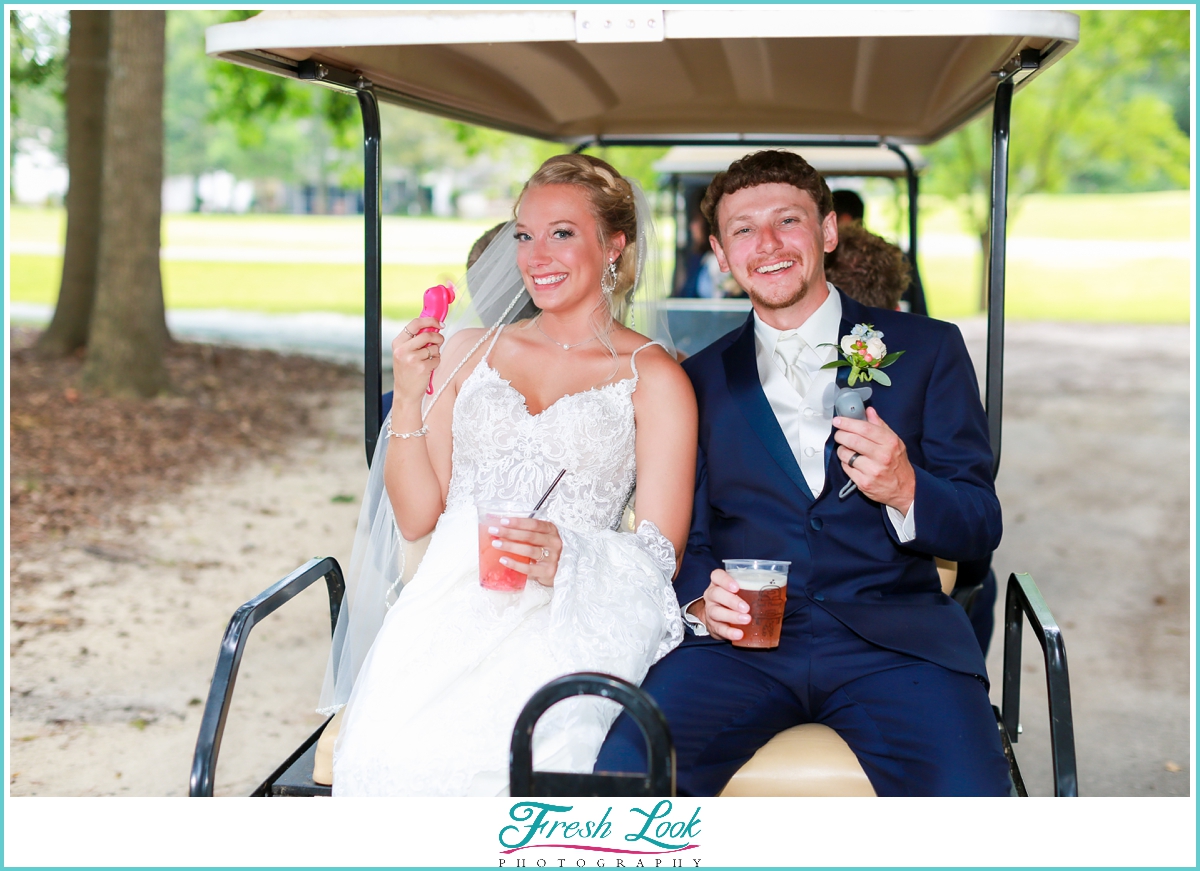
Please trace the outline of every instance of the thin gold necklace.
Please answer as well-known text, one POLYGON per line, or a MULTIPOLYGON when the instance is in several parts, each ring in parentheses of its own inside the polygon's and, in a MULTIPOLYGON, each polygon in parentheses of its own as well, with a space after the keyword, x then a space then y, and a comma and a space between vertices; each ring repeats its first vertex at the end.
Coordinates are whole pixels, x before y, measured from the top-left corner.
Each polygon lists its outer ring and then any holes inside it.
MULTIPOLYGON (((560 342, 547 335, 540 325, 540 315, 534 319, 534 323, 539 332, 557 346, 568 351, 576 347, 586 344, 599 338, 599 336, 595 335, 582 341, 570 344, 560 342)), ((611 326, 610 328, 604 335, 611 333, 611 326)))

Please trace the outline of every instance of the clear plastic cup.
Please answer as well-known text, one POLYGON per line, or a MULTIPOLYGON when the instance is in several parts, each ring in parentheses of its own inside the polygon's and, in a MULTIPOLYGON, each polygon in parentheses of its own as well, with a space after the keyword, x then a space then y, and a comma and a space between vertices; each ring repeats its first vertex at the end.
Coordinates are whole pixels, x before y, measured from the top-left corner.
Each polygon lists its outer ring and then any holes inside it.
POLYGON ((736 626, 743 631, 743 638, 731 642, 734 647, 768 649, 778 647, 787 593, 787 578, 790 561, 748 559, 724 560, 725 570, 732 576, 739 586, 738 596, 749 605, 750 623, 736 626))
POLYGON ((479 561, 480 583, 485 589, 510 592, 518 592, 524 590, 527 579, 526 575, 500 563, 501 556, 517 562, 530 563, 533 559, 495 548, 492 543, 497 537, 488 532, 489 527, 498 527, 501 519, 507 517, 526 517, 530 506, 513 502, 497 501, 477 502, 479 538, 479 561))

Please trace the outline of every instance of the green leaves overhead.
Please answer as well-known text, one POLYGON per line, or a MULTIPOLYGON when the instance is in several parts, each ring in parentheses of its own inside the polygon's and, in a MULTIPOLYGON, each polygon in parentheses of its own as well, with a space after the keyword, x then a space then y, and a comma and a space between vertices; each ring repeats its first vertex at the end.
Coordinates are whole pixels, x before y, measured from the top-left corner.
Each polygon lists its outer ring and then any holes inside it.
MULTIPOLYGON (((1189 186, 1189 11, 1183 10, 1080 10, 1080 44, 1013 97, 1010 143, 1008 213, 1011 222, 1028 193, 1149 191, 1189 186)), ((986 299, 986 270, 991 168, 991 111, 924 151, 931 164, 922 191, 952 198, 984 248, 981 302, 986 299)))
MULTIPOLYGON (((1014 96, 1010 153, 1010 219, 1024 195, 1033 192, 1133 191, 1186 187, 1189 182, 1189 142, 1187 137, 1189 24, 1187 11, 1123 10, 1080 10, 1081 32, 1079 45, 1014 96)), ((922 189, 959 199, 973 229, 985 233, 990 175, 991 111, 925 151, 930 159, 930 171, 922 189)))

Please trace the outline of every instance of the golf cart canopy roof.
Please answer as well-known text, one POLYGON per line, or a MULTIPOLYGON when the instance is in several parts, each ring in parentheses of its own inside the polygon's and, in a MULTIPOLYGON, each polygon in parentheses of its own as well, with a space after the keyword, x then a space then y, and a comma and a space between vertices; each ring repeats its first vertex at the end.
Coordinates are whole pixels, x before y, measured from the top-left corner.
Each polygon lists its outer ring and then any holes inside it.
POLYGON ((378 99, 472 123, 559 141, 709 142, 745 138, 860 139, 886 137, 898 142, 925 143, 938 139, 976 116, 993 101, 998 76, 1011 75, 1017 87, 1058 59, 1078 41, 1079 19, 1072 13, 947 5, 919 8, 797 5, 659 7, 647 5, 502 8, 445 7, 359 10, 269 9, 250 19, 208 28, 208 54, 284 76, 312 79, 351 91, 370 81, 378 99))
MULTIPOLYGON (((823 176, 842 176, 904 178, 908 172, 902 156, 885 147, 808 146, 784 149, 798 152, 823 176)), ((710 176, 728 168, 730 164, 757 149, 745 145, 735 146, 674 146, 653 167, 655 171, 667 175, 693 175, 710 176)), ((914 146, 901 146, 918 174, 927 167, 927 161, 914 146)))

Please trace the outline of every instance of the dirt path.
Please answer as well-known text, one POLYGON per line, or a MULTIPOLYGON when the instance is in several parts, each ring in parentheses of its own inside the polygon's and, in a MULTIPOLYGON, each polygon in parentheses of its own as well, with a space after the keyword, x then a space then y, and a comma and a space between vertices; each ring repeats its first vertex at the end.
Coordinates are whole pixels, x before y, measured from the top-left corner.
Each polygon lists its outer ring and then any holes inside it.
MULTIPOLYGON (((284 452, 233 471, 218 471, 134 512, 132 533, 113 528, 73 532, 63 541, 24 546, 13 555, 11 659, 11 793, 15 795, 185 795, 193 746, 221 632, 235 607, 315 554, 348 560, 363 479, 360 400, 354 391, 332 391, 321 425, 289 433, 284 452)), ((999 486, 1007 529, 995 563, 1002 582, 1011 571, 1031 571, 1064 629, 1071 671, 1081 790, 1086 795, 1187 795, 1189 788, 1190 653, 1188 328, 1182 327, 1095 327, 1013 323, 1008 329, 1006 426, 999 486)), ((255 630, 242 667, 217 776, 218 794, 246 794, 319 723, 313 710, 328 648, 329 624, 323 589, 316 585, 255 630)), ((1027 632, 1022 737, 1017 750, 1033 793, 1050 793, 1043 677, 1027 632)), ((982 322, 963 325, 974 355, 982 362, 982 322)), ((989 663, 998 702, 1001 636, 998 629, 989 663)))
MULTIPOLYGON (((223 629, 235 607, 316 554, 348 561, 363 477, 359 396, 347 391, 334 396, 328 418, 335 426, 319 436, 299 440, 276 462, 257 462, 237 472, 214 472, 175 499, 137 510, 134 518, 145 523, 134 535, 98 534, 63 548, 44 547, 23 561, 23 572, 40 574, 42 582, 13 590, 12 715, 12 795, 185 795, 199 719, 223 629)), ((246 794, 322 720, 312 712, 323 673, 330 629, 323 585, 317 584, 255 630, 243 662, 217 776, 218 794, 246 794)))
MULTIPOLYGON (((1190 343, 1188 327, 1013 323, 1007 331, 1005 408, 1002 461, 996 484, 1004 511, 1005 533, 993 563, 1001 583, 995 636, 988 661, 994 703, 1000 700, 1003 587, 1010 572, 1030 572, 1063 630, 1069 664, 1081 795, 1126 796, 1189 795, 1191 773, 1189 736, 1193 594, 1189 565, 1190 509, 1190 343)), ((1016 749, 1032 794, 1052 794, 1045 682, 1040 650, 1025 630, 1021 718, 1025 732, 1016 749)), ((982 322, 968 329, 974 358, 982 361, 982 322)))

